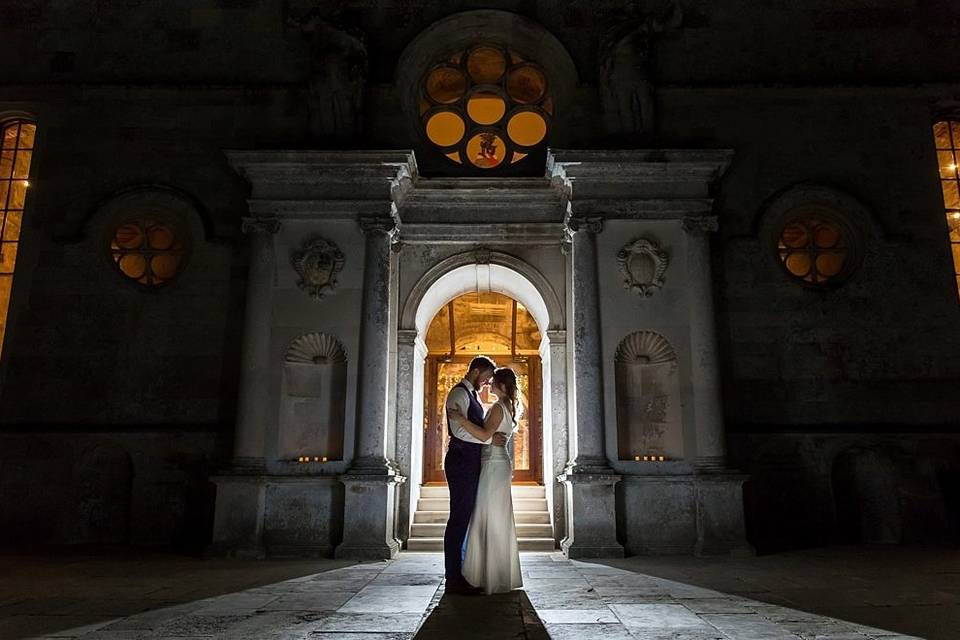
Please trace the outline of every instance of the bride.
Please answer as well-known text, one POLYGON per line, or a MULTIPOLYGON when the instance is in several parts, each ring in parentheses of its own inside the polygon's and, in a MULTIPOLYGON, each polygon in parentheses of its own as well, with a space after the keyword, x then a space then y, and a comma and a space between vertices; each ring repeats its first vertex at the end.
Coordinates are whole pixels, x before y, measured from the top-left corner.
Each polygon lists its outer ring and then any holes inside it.
MULTIPOLYGON (((506 592, 522 586, 519 557, 511 494, 512 464, 504 446, 484 445, 481 455, 481 469, 476 502, 470 523, 462 572, 469 583, 482 587, 486 594, 506 592)), ((449 420, 454 420, 475 437, 486 442, 496 431, 511 436, 517 430, 517 416, 520 408, 517 399, 517 379, 513 370, 505 367, 496 370, 492 379, 491 386, 498 399, 485 416, 483 426, 470 422, 462 413, 451 411, 449 420)))

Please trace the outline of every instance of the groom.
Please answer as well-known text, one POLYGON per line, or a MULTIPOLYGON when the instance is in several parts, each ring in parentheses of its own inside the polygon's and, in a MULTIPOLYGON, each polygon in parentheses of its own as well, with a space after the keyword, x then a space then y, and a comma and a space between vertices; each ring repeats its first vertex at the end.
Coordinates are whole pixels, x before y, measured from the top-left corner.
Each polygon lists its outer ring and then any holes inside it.
MULTIPOLYGON (((449 442, 444 462, 444 469, 450 493, 450 513, 444 536, 446 592, 472 595, 480 593, 480 588, 469 584, 462 575, 462 549, 476 500, 481 466, 481 449, 485 443, 474 437, 458 424, 452 423, 447 415, 449 442)), ((473 359, 463 380, 452 389, 447 396, 445 406, 448 410, 456 408, 472 422, 482 425, 484 420, 484 411, 478 397, 478 390, 490 381, 495 369, 494 361, 486 357, 480 356, 473 359)), ((495 433, 493 443, 499 445, 505 444, 506 438, 503 433, 495 433)))

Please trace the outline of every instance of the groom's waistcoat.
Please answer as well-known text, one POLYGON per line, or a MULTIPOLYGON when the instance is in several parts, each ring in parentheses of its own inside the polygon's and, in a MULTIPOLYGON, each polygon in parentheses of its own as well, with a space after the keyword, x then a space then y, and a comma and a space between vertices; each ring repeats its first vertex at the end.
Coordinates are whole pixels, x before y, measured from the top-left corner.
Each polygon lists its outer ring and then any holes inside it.
MULTIPOLYGON (((475 394, 461 382, 457 384, 455 388, 458 387, 463 388, 467 394, 469 399, 469 405, 467 413, 467 418, 472 422, 479 425, 483 425, 484 421, 484 410, 475 394)), ((449 420, 447 421, 448 433, 452 439, 456 437, 453 435, 449 420)), ((467 443, 471 445, 476 443, 467 443)))

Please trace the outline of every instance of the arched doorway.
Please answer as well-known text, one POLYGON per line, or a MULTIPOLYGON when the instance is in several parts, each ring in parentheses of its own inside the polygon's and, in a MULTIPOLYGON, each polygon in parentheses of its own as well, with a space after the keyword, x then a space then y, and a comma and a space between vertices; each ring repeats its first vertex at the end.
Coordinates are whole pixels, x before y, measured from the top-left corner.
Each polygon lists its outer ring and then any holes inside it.
MULTIPOLYGON (((449 437, 445 421, 444 400, 448 392, 463 378, 473 357, 480 355, 491 357, 498 365, 511 367, 518 375, 520 402, 523 408, 515 436, 511 442, 515 484, 542 484, 542 370, 540 352, 542 336, 534 318, 522 303, 502 293, 477 291, 460 295, 441 308, 429 325, 425 338, 427 349, 424 391, 425 422, 423 452, 423 484, 444 484, 443 459, 449 437)), ((480 401, 487 410, 497 399, 488 386, 479 390, 480 401)))

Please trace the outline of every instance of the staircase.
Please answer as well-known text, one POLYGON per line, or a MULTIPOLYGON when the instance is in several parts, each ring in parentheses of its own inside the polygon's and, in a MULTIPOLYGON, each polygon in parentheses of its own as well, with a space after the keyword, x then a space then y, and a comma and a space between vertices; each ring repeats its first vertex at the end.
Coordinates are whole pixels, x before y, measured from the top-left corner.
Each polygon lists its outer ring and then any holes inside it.
MULTIPOLYGON (((512 496, 517 535, 520 551, 552 551, 556 548, 543 485, 513 485, 512 496)), ((447 485, 421 486, 419 499, 406 549, 412 551, 442 551, 444 530, 449 514, 449 491, 447 485)))

